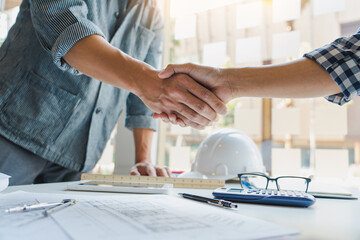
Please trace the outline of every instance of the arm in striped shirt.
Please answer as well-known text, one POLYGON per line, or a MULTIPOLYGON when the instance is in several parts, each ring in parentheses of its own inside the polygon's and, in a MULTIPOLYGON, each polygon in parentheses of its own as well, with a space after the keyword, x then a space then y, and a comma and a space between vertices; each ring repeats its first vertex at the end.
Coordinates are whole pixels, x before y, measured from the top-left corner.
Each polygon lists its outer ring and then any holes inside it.
POLYGON ((88 7, 84 0, 73 0, 69 1, 61 0, 30 0, 30 10, 34 28, 40 43, 45 50, 51 53, 54 62, 61 70, 68 71, 74 74, 79 74, 79 72, 68 64, 62 59, 73 46, 77 42, 85 37, 96 34, 104 37, 104 35, 98 26, 92 22, 87 17, 88 11, 88 7))

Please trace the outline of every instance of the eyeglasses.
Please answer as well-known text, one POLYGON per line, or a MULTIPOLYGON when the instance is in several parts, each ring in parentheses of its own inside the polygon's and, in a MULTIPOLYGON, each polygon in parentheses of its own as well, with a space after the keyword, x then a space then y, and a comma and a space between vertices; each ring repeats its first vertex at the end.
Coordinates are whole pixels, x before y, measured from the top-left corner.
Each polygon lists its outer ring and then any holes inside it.
POLYGON ((296 176, 282 176, 275 178, 269 177, 262 173, 242 173, 238 175, 242 188, 255 189, 269 189, 269 182, 275 182, 277 190, 289 190, 306 192, 308 191, 309 183, 311 182, 311 178, 300 177, 296 176))

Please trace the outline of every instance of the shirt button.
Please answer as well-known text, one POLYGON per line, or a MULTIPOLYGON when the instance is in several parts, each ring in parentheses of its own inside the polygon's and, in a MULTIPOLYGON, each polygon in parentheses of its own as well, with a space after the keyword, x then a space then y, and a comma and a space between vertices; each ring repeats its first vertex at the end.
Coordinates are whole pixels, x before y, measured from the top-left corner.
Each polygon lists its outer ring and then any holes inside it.
POLYGON ((95 111, 96 114, 98 114, 102 112, 102 108, 100 107, 98 107, 95 111))
POLYGON ((114 13, 116 14, 114 14, 117 19, 120 17, 120 12, 118 11, 116 12, 114 13))

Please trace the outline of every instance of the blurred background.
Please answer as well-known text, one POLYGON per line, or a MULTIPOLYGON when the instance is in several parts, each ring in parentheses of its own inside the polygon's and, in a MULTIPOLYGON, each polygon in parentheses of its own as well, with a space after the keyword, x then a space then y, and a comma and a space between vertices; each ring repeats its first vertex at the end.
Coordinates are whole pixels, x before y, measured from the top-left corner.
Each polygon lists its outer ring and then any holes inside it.
MULTIPOLYGON (((237 67, 254 66, 280 63, 300 58, 305 53, 331 42, 341 36, 355 33, 360 26, 360 1, 354 0, 158 0, 162 10, 165 24, 163 55, 163 68, 169 63, 182 63, 191 62, 219 67, 237 67)), ((312 175, 317 179, 345 186, 360 186, 360 109, 360 99, 356 98, 345 106, 340 107, 321 98, 311 99, 276 99, 240 98, 228 103, 229 113, 214 126, 202 131, 159 123, 159 132, 155 135, 152 160, 156 164, 168 166, 175 172, 189 171, 200 143, 210 134, 219 129, 227 127, 239 129, 251 137, 260 149, 268 173, 274 176, 283 175, 296 175, 307 176, 312 175)), ((114 173, 127 174, 134 161, 132 135, 123 125, 124 117, 122 116, 94 172, 107 174, 114 173)), ((0 0, 0 46, 6 37, 8 30, 15 21, 20 1, 8 1, 0 0)))

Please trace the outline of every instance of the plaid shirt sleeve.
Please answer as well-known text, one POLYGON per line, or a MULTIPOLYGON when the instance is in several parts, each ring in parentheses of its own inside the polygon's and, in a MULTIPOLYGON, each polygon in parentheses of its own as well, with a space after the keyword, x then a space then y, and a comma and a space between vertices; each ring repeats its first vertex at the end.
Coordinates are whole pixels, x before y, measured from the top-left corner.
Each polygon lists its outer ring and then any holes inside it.
POLYGON ((342 105, 348 102, 353 98, 360 95, 360 29, 356 34, 340 38, 331 43, 306 54, 304 56, 317 62, 328 72, 340 88, 341 92, 338 94, 327 96, 326 99, 331 102, 342 105))

